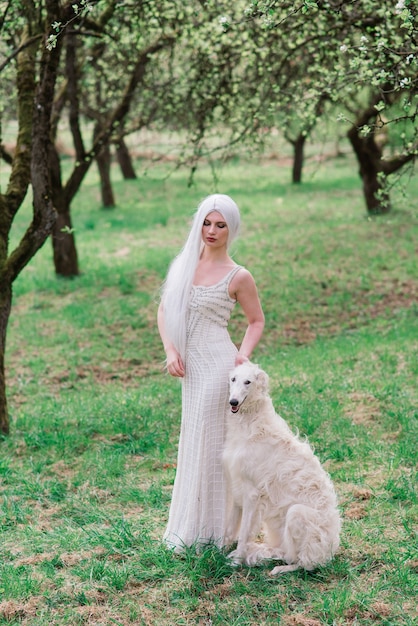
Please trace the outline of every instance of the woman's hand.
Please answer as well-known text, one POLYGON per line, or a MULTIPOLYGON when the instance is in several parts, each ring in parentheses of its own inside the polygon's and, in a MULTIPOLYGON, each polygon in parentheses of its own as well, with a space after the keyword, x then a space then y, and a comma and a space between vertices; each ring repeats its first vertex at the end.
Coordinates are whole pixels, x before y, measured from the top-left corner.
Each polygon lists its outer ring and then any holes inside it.
POLYGON ((169 374, 174 377, 184 377, 185 373, 184 365, 180 355, 175 348, 168 348, 166 355, 167 355, 166 362, 166 368, 169 374))
POLYGON ((240 365, 249 361, 248 357, 245 356, 239 352, 238 352, 235 359, 235 366, 236 366, 240 365))

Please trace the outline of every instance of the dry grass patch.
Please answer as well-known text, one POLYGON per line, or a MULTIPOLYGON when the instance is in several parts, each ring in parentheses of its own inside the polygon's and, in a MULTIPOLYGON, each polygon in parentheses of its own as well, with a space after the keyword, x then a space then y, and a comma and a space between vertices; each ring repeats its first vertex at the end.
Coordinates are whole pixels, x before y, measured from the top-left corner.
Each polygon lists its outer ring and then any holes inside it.
POLYGON ((0 616, 9 621, 13 621, 17 620, 23 624, 28 623, 27 620, 35 617, 40 606, 44 603, 44 599, 40 596, 33 596, 26 602, 11 600, 7 600, 0 602, 0 616))
POLYGON ((356 425, 372 422, 379 418, 381 414, 379 401, 370 393, 360 392, 356 391, 348 394, 348 399, 351 403, 345 411, 345 415, 356 425))
POLYGON ((283 626, 323 626, 323 622, 311 617, 309 617, 302 613, 297 613, 299 614, 285 615, 283 619, 283 626))

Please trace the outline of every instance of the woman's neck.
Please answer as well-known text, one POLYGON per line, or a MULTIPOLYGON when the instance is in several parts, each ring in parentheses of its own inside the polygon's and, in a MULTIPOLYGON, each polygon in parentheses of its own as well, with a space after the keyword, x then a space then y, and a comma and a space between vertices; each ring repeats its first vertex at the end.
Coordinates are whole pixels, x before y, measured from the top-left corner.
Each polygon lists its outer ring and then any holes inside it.
POLYGON ((194 284, 197 285, 209 286, 217 283, 233 268, 235 264, 226 252, 221 250, 203 250, 203 251, 196 269, 194 277, 194 284))
POLYGON ((227 252, 226 249, 217 249, 209 248, 205 246, 201 254, 200 258, 200 262, 211 264, 224 265, 232 262, 232 261, 227 252))

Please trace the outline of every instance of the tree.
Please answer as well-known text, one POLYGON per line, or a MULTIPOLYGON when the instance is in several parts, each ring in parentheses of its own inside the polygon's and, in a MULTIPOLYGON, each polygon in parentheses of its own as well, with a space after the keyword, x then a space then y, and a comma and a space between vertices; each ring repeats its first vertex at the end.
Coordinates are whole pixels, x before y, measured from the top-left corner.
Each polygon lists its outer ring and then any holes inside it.
POLYGON ((283 134, 285 139, 292 145, 293 149, 292 183, 297 184, 302 183, 302 175, 305 157, 305 145, 307 140, 323 114, 327 97, 326 95, 320 95, 316 101, 312 103, 313 107, 312 114, 300 117, 294 110, 290 109, 285 121, 283 134))
POLYGON ((383 213, 390 209, 388 177, 415 159, 418 147, 417 140, 417 26, 416 4, 407 0, 383 0, 378 6, 370 0, 354 0, 346 3, 339 0, 313 1, 270 0, 265 2, 254 1, 247 3, 205 2, 208 37, 183 42, 185 76, 195 78, 182 92, 188 96, 189 108, 181 122, 189 128, 190 144, 194 150, 183 158, 194 166, 202 155, 225 154, 235 143, 245 141, 250 145, 262 147, 270 129, 277 126, 294 146, 294 179, 300 178, 304 144, 308 134, 318 121, 325 102, 344 113, 351 108, 351 121, 341 114, 339 123, 350 126, 349 137, 358 160, 367 210, 371 213, 383 213), (399 153, 388 162, 386 154, 371 149, 374 133, 381 130, 381 110, 385 115, 385 124, 394 126, 409 119, 410 127, 399 153), (215 44, 212 33, 217 24, 223 30, 215 44), (299 131, 294 134, 290 129, 295 123, 299 131), (217 141, 214 136, 220 132, 221 140, 217 141))
POLYGON ((418 80, 417 63, 418 43, 416 23, 417 14, 415 4, 401 1, 395 5, 385 2, 377 8, 365 2, 362 13, 354 10, 351 19, 355 18, 357 33, 348 32, 341 48, 342 56, 341 63, 344 68, 350 67, 358 77, 347 91, 346 106, 354 118, 348 131, 348 136, 358 160, 367 210, 371 214, 383 214, 390 211, 390 176, 415 160, 418 153, 418 128, 415 122, 418 111, 418 80), (398 146, 398 153, 388 157, 379 141, 381 130, 384 126, 392 126, 406 123, 408 127, 403 144, 398 146), (357 108, 353 108, 352 102, 358 102, 357 108))
POLYGON ((93 161, 98 160, 107 184, 108 195, 111 190, 108 168, 108 149, 113 137, 118 136, 128 116, 137 90, 144 85, 149 64, 155 63, 159 52, 173 44, 172 17, 160 20, 154 28, 147 28, 158 3, 142 2, 131 8, 128 17, 124 5, 114 1, 102 3, 104 8, 98 15, 89 15, 72 28, 66 28, 60 34, 65 52, 65 70, 66 82, 63 94, 57 93, 54 109, 58 118, 63 110, 62 102, 67 106, 69 125, 74 144, 75 156, 72 169, 66 181, 63 180, 58 145, 57 124, 51 148, 52 194, 58 215, 53 234, 54 265, 57 275, 71 277, 80 274, 71 217, 71 205, 93 161), (83 122, 86 116, 94 121, 94 130, 91 143, 85 138, 90 129, 83 122), (117 59, 117 81, 115 76, 117 59))
POLYGON ((381 136, 379 132, 387 123, 379 112, 379 107, 382 97, 380 92, 370 92, 368 101, 363 108, 358 107, 355 119, 347 134, 357 158, 359 165, 359 173, 362 180, 364 196, 369 214, 383 214, 389 212, 391 207, 390 196, 389 176, 400 170, 403 166, 416 158, 416 140, 412 151, 407 149, 400 153, 389 157, 384 154, 385 144, 378 140, 381 136))
MULTIPOLYGON (((332 101, 332 87, 322 53, 328 42, 330 32, 324 15, 314 29, 308 29, 306 17, 301 8, 295 9, 294 2, 281 2, 275 15, 280 28, 276 27, 276 22, 266 23, 262 9, 267 3, 230 3, 215 2, 205 3, 206 23, 199 28, 200 38, 183 39, 175 49, 183 54, 177 63, 183 74, 177 77, 173 98, 188 102, 188 107, 177 115, 178 128, 187 129, 190 149, 184 149, 183 160, 194 168, 202 156, 210 158, 212 154, 226 155, 239 142, 261 151, 273 128, 278 128, 281 133, 294 147, 294 161, 293 180, 300 181, 303 162, 304 143, 317 123, 327 101, 332 101)), ((329 52, 328 63, 334 60, 329 52)), ((178 110, 176 100, 172 107, 178 110)), ((339 47, 333 56, 338 56, 339 47)))
POLYGON ((48 139, 50 130, 51 104, 55 86, 60 47, 48 51, 46 44, 51 24, 56 20, 56 1, 46 0, 44 20, 39 20, 34 7, 31 3, 19 5, 10 2, 6 5, 1 23, 2 33, 7 33, 7 37, 2 38, 2 52, 6 58, 3 69, 10 63, 15 64, 16 72, 17 124, 18 128, 15 148, 11 161, 11 168, 6 193, 0 193, 0 432, 6 435, 10 429, 6 393, 4 363, 7 329, 12 303, 12 287, 15 279, 45 241, 52 229, 55 219, 55 211, 52 202, 48 169, 48 139), (9 236, 13 221, 32 182, 33 210, 32 221, 15 249, 9 252, 9 236))
MULTIPOLYGON (((277 46, 284 44, 282 36, 290 24, 295 34, 289 47, 299 51, 297 59, 302 68, 292 81, 292 85, 305 85, 306 77, 310 77, 311 94, 327 94, 331 102, 339 104, 342 111, 350 110, 352 114, 348 136, 358 160, 367 211, 374 214, 385 213, 390 209, 388 177, 416 159, 418 147, 416 117, 418 113, 418 51, 417 8, 414 2, 399 0, 396 4, 389 0, 384 0, 377 5, 370 0, 355 0, 348 2, 333 0, 318 2, 307 0, 296 7, 292 3, 273 1, 266 3, 252 2, 244 13, 251 22, 251 30, 255 27, 278 33, 278 38, 271 48, 270 65, 278 66, 277 46), (375 138, 375 133, 380 131, 382 124, 394 125, 406 122, 410 124, 399 153, 388 160, 375 138), (386 119, 382 123, 382 111, 386 119), (313 41, 317 49, 312 48, 313 41)), ((295 91, 294 106, 298 109, 302 96, 295 91)))

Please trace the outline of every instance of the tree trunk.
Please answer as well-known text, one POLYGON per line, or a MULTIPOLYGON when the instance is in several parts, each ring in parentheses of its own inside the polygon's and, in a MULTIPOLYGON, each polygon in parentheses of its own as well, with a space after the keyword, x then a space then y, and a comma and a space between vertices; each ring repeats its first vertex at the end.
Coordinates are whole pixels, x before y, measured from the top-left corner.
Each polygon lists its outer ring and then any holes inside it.
POLYGON ((376 132, 379 128, 376 124, 378 114, 376 108, 377 103, 381 100, 381 93, 371 93, 368 105, 358 113, 356 121, 346 133, 356 155, 359 165, 359 174, 362 180, 364 196, 368 213, 372 215, 381 215, 390 212, 391 208, 389 191, 387 187, 387 176, 401 167, 408 159, 395 159, 390 163, 383 159, 383 147, 376 139, 376 132), (368 127, 368 133, 363 132, 368 127))
POLYGON ((118 162, 125 180, 130 179, 136 179, 137 177, 135 171, 133 167, 131 156, 125 142, 123 138, 120 138, 116 144, 116 154, 118 162))
POLYGON ((106 143, 99 152, 96 158, 99 172, 101 188, 101 192, 102 204, 104 208, 111 208, 115 207, 115 202, 110 175, 111 163, 111 156, 109 143, 106 143))
POLYGON ((57 217, 52 234, 53 257, 56 274, 63 277, 71 278, 79 275, 79 271, 78 258, 72 226, 71 220, 70 209, 69 205, 65 205, 65 202, 61 201, 60 205, 54 204, 57 211, 57 217))
POLYGON ((382 149, 376 142, 373 134, 363 137, 360 133, 360 127, 357 125, 353 125, 348 132, 348 136, 358 160, 359 166, 359 174, 362 180, 364 197, 368 213, 372 215, 382 215, 388 213, 391 209, 389 192, 386 188, 386 179, 382 165, 382 149))
POLYGON ((12 295, 12 288, 10 283, 6 278, 0 286, 0 391, 0 433, 4 435, 9 434, 10 427, 9 422, 7 399, 7 396, 5 392, 6 387, 5 374, 5 351, 7 328, 11 309, 12 295))
POLYGON ((295 185, 301 183, 302 179, 302 173, 304 162, 304 148, 306 140, 306 135, 300 134, 295 141, 292 142, 294 153, 293 165, 292 172, 292 181, 295 185))
POLYGON ((53 258, 56 275, 64 277, 74 277, 79 275, 78 257, 76 247, 72 226, 70 208, 70 202, 66 193, 62 186, 60 157, 55 145, 50 144, 49 149, 49 170, 53 204, 57 213, 57 217, 52 232, 52 238, 53 258))
POLYGON ((387 214, 391 209, 389 192, 386 190, 385 179, 383 176, 379 176, 379 172, 372 168, 364 168, 360 167, 360 174, 363 184, 363 191, 366 204, 367 210, 370 215, 380 215, 387 214))

